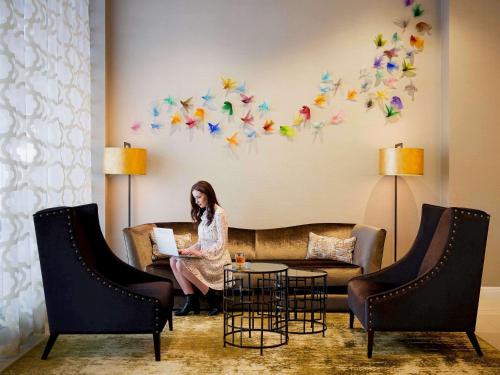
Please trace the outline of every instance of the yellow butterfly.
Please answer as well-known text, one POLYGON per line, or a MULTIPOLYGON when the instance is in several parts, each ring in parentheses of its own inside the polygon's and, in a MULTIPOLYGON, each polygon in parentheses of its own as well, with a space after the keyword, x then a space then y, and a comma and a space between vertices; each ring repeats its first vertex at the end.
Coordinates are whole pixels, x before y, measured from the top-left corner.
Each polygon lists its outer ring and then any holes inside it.
POLYGON ((178 111, 173 115, 171 116, 170 121, 172 125, 176 125, 181 123, 182 121, 182 119, 180 113, 178 111))
POLYGON ((386 44, 387 40, 384 40, 382 34, 378 34, 374 40, 374 42, 377 47, 377 48, 382 47, 386 44))
POLYGON ((199 120, 204 121, 205 116, 205 112, 203 108, 196 108, 195 113, 194 111, 194 116, 198 118, 199 120))
POLYGON ((319 94, 314 100, 314 104, 321 107, 325 105, 326 101, 326 96, 323 94, 319 94))
POLYGON ((229 90, 228 91, 232 90, 236 87, 237 83, 237 82, 230 78, 227 78, 221 77, 222 82, 224 91, 225 90, 229 90))
POLYGON ((376 99, 379 100, 383 101, 384 100, 388 100, 388 97, 386 92, 384 91, 379 90, 377 91, 376 92, 376 99))
POLYGON ((226 137, 226 139, 229 145, 234 147, 238 146, 238 142, 239 143, 237 138, 238 132, 236 132, 230 137, 226 137))
POLYGON ((300 114, 293 120, 293 125, 296 126, 297 126, 301 125, 304 121, 304 117, 300 114))
POLYGON ((347 97, 348 100, 355 101, 357 100, 357 96, 358 94, 356 90, 354 89, 350 89, 352 90, 348 90, 347 97))

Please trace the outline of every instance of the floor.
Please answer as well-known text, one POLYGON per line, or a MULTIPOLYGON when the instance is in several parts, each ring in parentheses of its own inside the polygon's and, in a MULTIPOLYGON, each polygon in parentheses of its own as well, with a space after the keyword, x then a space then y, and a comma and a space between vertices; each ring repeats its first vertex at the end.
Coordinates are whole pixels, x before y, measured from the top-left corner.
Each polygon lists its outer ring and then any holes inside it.
POLYGON ((479 302, 478 317, 476 325, 476 335, 480 337, 495 347, 500 350, 500 288, 482 288, 480 300, 479 302))
MULTIPOLYGON (((478 317, 476 327, 476 335, 483 339, 500 351, 500 288, 482 288, 478 312, 478 317)), ((20 354, 16 357, 4 360, 0 360, 0 373, 8 366, 27 352, 42 340, 44 339, 44 336, 40 335, 31 338, 23 347, 20 354)))

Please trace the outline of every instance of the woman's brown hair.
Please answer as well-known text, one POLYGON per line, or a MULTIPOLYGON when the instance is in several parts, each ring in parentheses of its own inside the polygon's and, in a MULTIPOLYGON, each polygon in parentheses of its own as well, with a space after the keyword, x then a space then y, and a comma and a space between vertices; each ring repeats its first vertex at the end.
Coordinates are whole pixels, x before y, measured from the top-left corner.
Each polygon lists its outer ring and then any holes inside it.
POLYGON ((215 212, 215 204, 219 205, 215 192, 211 184, 206 181, 197 181, 192 187, 190 192, 191 212, 191 217, 194 223, 198 224, 201 222, 201 218, 205 210, 207 210, 207 215, 208 225, 211 225, 215 212), (196 203, 195 199, 192 194, 194 190, 204 194, 207 196, 207 208, 200 208, 196 203))

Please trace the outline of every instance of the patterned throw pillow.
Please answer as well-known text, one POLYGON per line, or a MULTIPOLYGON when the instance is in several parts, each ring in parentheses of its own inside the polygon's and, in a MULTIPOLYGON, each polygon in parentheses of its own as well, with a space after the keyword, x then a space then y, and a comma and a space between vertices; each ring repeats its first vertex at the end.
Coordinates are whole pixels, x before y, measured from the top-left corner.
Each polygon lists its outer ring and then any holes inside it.
MULTIPOLYGON (((150 241, 152 246, 152 261, 163 259, 167 259, 171 257, 169 255, 163 254, 159 251, 158 246, 155 240, 153 230, 149 234, 150 241)), ((183 234, 174 235, 176 243, 178 249, 183 249, 188 247, 191 245, 192 239, 191 233, 187 233, 183 234)))
POLYGON ((345 262, 352 263, 352 257, 356 240, 356 237, 352 237, 347 239, 340 239, 335 237, 323 236, 310 232, 309 234, 308 251, 305 259, 331 259, 345 262))

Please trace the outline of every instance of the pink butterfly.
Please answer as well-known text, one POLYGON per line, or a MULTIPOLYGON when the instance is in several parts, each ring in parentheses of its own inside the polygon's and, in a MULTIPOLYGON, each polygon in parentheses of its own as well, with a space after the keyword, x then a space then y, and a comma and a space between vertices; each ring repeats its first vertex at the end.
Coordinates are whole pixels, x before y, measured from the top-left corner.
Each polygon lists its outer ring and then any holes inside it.
POLYGON ((396 89, 396 84, 397 86, 398 79, 394 77, 388 77, 388 78, 383 80, 384 85, 392 89, 396 89))
POLYGON ((186 120, 186 124, 190 129, 194 127, 198 124, 198 120, 193 118, 189 116, 187 116, 186 120))
POLYGON ((343 111, 339 111, 335 114, 334 114, 330 120, 330 123, 336 125, 342 123, 344 120, 344 115, 343 111))
POLYGON ((245 125, 249 125, 253 126, 253 122, 254 118, 250 110, 249 110, 245 116, 241 118, 241 120, 245 125))
POLYGON ((252 94, 252 96, 248 96, 242 93, 240 94, 241 98, 241 101, 246 104, 247 104, 251 103, 254 97, 252 94))
POLYGON ((134 131, 138 131, 141 127, 141 123, 137 121, 133 123, 130 128, 134 131))

